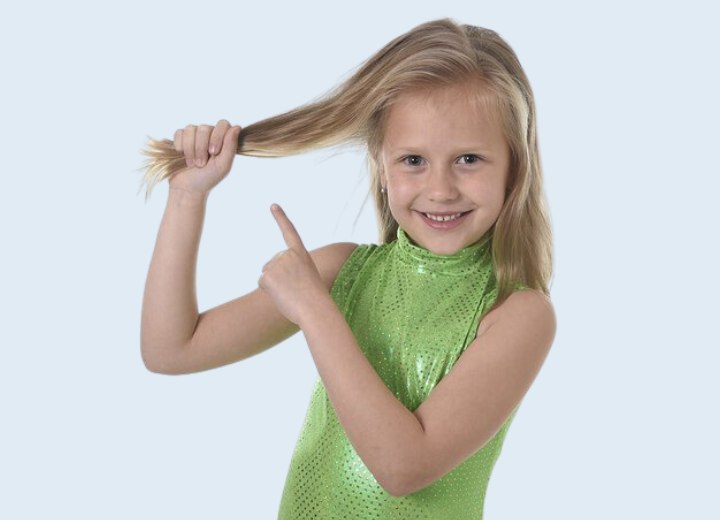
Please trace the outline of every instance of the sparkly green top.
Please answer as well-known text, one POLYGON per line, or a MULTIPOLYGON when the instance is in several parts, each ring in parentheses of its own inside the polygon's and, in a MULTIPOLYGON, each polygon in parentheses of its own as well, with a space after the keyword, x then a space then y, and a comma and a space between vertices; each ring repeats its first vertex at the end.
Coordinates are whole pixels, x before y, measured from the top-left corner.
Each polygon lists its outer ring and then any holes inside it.
MULTIPOLYGON (((451 369, 465 349, 474 339, 480 320, 497 298, 497 286, 490 253, 491 239, 487 234, 478 242, 452 255, 437 255, 412 243, 402 229, 398 229, 397 240, 385 245, 358 245, 341 269, 330 294, 346 319, 362 351, 386 385, 409 410, 415 411, 437 384, 451 369)), ((390 496, 378 483, 356 452, 339 422, 322 381, 317 380, 301 432, 292 457, 280 506, 278 520, 373 519, 385 520, 404 519, 482 519, 485 494, 491 472, 500 452, 506 434, 517 408, 490 441, 445 476, 417 492, 401 497, 390 496)))

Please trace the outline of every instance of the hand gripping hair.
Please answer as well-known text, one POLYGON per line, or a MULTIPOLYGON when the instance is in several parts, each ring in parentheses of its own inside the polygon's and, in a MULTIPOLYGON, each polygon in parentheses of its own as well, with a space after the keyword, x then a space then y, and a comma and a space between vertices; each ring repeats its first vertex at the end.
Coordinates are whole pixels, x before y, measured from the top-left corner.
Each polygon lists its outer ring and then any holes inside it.
MULTIPOLYGON (((534 97, 528 80, 513 50, 497 33, 491 30, 442 19, 422 24, 394 39, 363 63, 352 76, 319 100, 244 127, 239 136, 237 154, 261 157, 281 157, 346 143, 362 144, 367 148, 372 190, 379 222, 381 243, 394 240, 397 226, 381 190, 379 154, 383 139, 384 116, 398 95, 409 91, 462 85, 481 102, 491 103, 501 122, 510 149, 511 163, 505 204, 493 229, 493 252, 499 284, 498 304, 518 281, 547 293, 552 269, 552 244, 550 224, 542 187, 542 175, 537 141, 534 97)), ((148 158, 144 178, 147 199, 154 185, 186 166, 182 154, 175 150, 171 140, 149 140, 144 153, 148 158)))

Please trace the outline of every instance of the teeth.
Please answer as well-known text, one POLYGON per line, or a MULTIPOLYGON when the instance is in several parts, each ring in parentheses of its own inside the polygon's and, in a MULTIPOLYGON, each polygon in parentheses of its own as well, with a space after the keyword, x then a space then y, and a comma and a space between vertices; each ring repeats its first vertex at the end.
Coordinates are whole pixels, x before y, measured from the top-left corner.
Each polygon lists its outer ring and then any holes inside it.
POLYGON ((441 222, 454 220, 458 218, 463 215, 462 211, 461 213, 455 213, 457 214, 443 216, 430 214, 428 213, 424 213, 425 216, 430 219, 436 221, 441 222))

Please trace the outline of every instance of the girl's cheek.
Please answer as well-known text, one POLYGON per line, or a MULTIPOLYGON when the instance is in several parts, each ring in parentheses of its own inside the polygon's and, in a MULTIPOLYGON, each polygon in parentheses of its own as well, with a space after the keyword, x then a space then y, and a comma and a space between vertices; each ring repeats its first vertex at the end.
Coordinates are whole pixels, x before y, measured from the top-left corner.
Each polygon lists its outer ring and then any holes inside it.
POLYGON ((412 193, 416 191, 409 183, 393 182, 391 181, 388 186, 388 194, 389 200, 391 204, 393 203, 397 204, 402 203, 412 197, 412 193))

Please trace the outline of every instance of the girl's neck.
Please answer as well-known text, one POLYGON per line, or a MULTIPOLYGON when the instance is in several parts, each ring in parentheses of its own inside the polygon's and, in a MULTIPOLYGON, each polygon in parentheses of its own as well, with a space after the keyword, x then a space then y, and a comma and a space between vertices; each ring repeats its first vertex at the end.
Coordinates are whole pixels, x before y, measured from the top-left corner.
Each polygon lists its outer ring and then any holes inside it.
POLYGON ((398 227, 397 234, 397 248, 399 257, 402 261, 413 265, 421 272, 451 274, 466 274, 480 270, 491 260, 491 236, 488 232, 477 242, 449 255, 442 255, 434 253, 414 243, 410 237, 402 228, 398 227))

